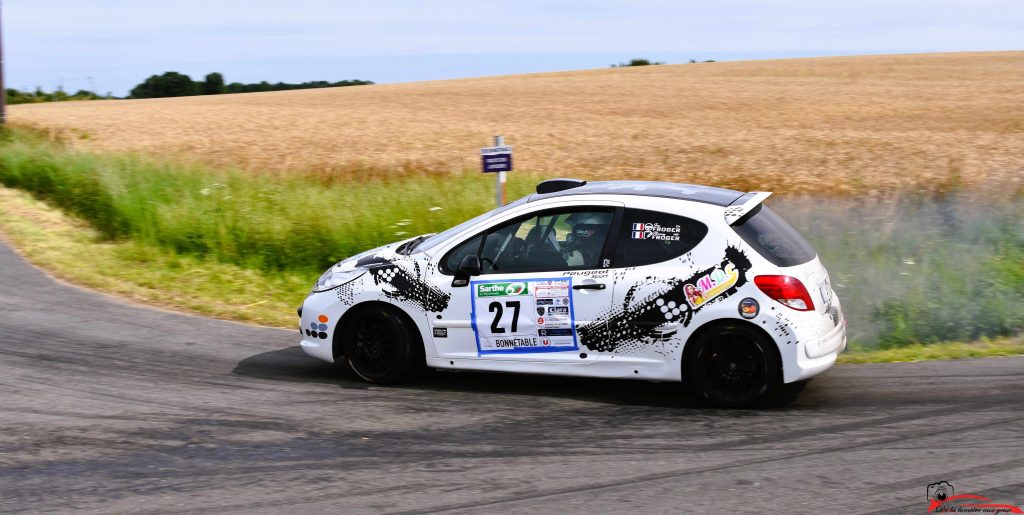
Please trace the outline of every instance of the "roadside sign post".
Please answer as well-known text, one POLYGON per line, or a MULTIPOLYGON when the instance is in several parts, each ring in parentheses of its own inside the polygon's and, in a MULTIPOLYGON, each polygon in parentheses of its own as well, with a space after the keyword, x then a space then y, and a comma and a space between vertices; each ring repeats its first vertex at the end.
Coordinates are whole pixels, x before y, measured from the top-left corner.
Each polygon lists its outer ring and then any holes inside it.
POLYGON ((482 166, 482 173, 496 173, 496 202, 499 208, 505 204, 505 186, 507 179, 507 172, 512 171, 512 147, 504 145, 504 138, 501 134, 494 137, 494 146, 481 148, 482 166))

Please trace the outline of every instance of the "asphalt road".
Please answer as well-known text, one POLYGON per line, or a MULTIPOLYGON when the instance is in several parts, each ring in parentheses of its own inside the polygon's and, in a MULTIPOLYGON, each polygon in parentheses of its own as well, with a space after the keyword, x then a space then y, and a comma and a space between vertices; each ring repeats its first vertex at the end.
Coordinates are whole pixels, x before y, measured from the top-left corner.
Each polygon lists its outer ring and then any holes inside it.
POLYGON ((298 331, 271 330, 142 308, 55 282, 0 244, 0 511, 125 512, 469 512, 478 513, 705 512, 854 513, 882 511, 924 513, 927 484, 946 479, 961 493, 977 493, 1001 502, 1024 503, 1024 358, 837 367, 811 383, 795 405, 768 411, 704 410, 672 384, 437 372, 403 387, 368 387, 349 373, 305 357, 297 347, 298 331))

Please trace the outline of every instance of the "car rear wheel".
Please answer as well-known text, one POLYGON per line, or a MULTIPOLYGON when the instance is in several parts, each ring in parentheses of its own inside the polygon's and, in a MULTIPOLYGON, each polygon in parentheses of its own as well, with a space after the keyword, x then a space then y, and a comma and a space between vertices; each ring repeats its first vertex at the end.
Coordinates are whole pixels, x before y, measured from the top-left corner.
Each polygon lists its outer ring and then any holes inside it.
POLYGON ((714 406, 730 408, 743 408, 762 407, 775 404, 781 399, 780 394, 783 390, 781 380, 781 366, 772 342, 753 330, 739 325, 728 325, 699 336, 685 363, 684 376, 693 392, 705 402, 714 406))
POLYGON ((386 306, 368 306, 353 314, 345 325, 344 351, 347 362, 354 373, 366 381, 377 384, 393 384, 399 382, 424 364, 422 343, 412 323, 397 309, 386 306))

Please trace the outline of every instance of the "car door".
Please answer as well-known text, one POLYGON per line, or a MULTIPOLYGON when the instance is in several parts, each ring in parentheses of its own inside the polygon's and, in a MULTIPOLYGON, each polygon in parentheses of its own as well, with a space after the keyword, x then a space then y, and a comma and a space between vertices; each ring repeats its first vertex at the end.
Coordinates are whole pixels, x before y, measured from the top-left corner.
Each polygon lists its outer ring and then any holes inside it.
POLYGON ((451 359, 512 360, 583 363, 592 360, 580 346, 576 326, 597 324, 601 314, 609 309, 613 292, 608 271, 619 204, 608 202, 542 209, 498 224, 461 242, 441 258, 434 280, 452 295, 447 308, 431 320, 433 343, 439 357, 451 359), (478 254, 482 267, 481 272, 464 287, 452 287, 452 274, 465 255, 478 254))
MULTIPOLYGON (((583 345, 600 352, 600 359, 614 359, 618 363, 634 363, 651 364, 670 361, 676 357, 691 328, 689 323, 695 310, 686 299, 687 279, 697 271, 721 263, 721 255, 696 255, 692 252, 706 239, 708 227, 699 221, 680 214, 630 207, 623 209, 616 235, 616 247, 612 260, 614 283, 614 296, 611 310, 606 313, 600 324, 580 327, 578 332, 583 345)), ((668 210, 677 206, 664 206, 668 210)))

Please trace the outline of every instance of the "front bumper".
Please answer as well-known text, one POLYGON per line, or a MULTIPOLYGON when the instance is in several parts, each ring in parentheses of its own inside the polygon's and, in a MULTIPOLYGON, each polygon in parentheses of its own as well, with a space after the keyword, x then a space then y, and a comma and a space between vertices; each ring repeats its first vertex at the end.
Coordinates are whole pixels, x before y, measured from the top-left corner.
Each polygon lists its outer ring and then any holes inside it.
POLYGON ((310 356, 329 362, 334 362, 334 333, 336 326, 342 315, 342 308, 332 290, 309 295, 299 309, 299 330, 303 337, 300 343, 301 348, 310 356))

